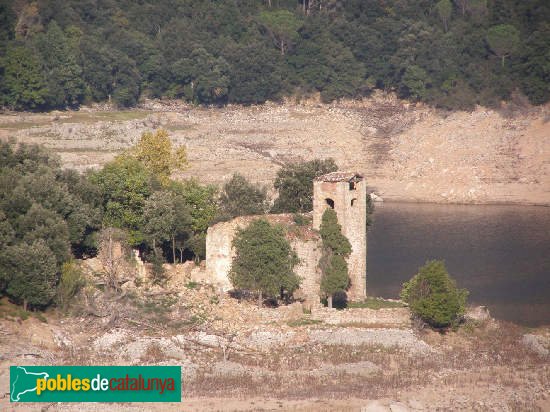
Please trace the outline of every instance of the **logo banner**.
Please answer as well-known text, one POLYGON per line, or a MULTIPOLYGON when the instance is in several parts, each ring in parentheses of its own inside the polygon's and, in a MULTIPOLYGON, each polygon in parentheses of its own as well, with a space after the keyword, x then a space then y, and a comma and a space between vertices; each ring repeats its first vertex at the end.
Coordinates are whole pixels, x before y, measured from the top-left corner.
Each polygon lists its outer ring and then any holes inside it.
POLYGON ((10 402, 181 402, 181 366, 10 366, 10 402))

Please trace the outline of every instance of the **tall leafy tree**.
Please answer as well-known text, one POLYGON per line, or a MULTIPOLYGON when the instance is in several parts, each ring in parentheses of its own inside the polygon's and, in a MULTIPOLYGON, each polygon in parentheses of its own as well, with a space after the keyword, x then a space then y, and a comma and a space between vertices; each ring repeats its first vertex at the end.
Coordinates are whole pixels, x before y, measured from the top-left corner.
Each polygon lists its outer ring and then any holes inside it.
POLYGON ((224 103, 227 99, 229 84, 229 75, 230 69, 226 60, 222 57, 216 58, 203 48, 199 48, 194 50, 188 58, 181 59, 175 62, 172 66, 173 77, 175 82, 170 93, 176 96, 183 97, 196 103, 209 104, 224 103))
POLYGON ((274 183, 274 187, 278 192, 278 196, 273 206, 272 211, 276 213, 293 212, 307 212, 313 210, 313 182, 314 178, 338 170, 334 160, 329 158, 324 160, 317 159, 306 162, 289 164, 284 166, 277 172, 277 176, 274 183))
POLYGON ((265 219, 254 220, 248 227, 238 231, 233 241, 233 246, 236 250, 229 275, 230 280, 235 288, 251 290, 258 293, 258 306, 262 305, 264 296, 276 297, 285 289, 290 295, 300 286, 300 279, 293 271, 294 266, 298 263, 298 259, 285 236, 282 228, 272 225, 265 219))
POLYGON ((119 156, 98 171, 93 173, 90 177, 91 182, 99 187, 104 212, 103 217, 103 226, 112 227, 128 230, 130 235, 128 242, 135 246, 144 241, 143 226, 143 210, 146 200, 154 190, 156 183, 154 176, 148 171, 142 163, 133 157, 125 156, 119 156))
MULTIPOLYGON (((446 33, 448 30, 448 22, 451 17, 453 6, 452 8, 452 4, 450 0, 440 0, 435 6, 437 12, 444 25, 444 29, 446 33)), ((462 0, 465 1, 467 0, 462 0)))
POLYGON ((147 237, 151 242, 155 255, 158 255, 157 248, 158 244, 171 239, 176 220, 175 207, 172 195, 168 192, 159 191, 152 194, 145 202, 143 211, 144 217, 144 231, 147 237))
POLYGON ((31 50, 24 46, 12 46, 7 49, 6 55, 0 59, 1 68, 3 72, 3 76, 0 80, 0 86, 1 92, 0 103, 16 110, 31 109, 37 109, 44 105, 49 94, 48 89, 40 68, 40 64, 31 50))
POLYGON ((345 258, 348 257, 352 250, 350 242, 341 232, 341 226, 338 222, 336 213, 332 208, 327 208, 323 214, 320 229, 320 233, 323 246, 323 251, 319 266, 322 272, 321 285, 321 290, 327 298, 329 307, 332 308, 333 295, 338 292, 343 292, 349 288, 350 282, 347 263, 345 258))
POLYGON ((258 18, 263 27, 265 28, 276 44, 280 51, 281 55, 285 55, 285 53, 292 44, 299 38, 298 31, 302 24, 295 14, 287 10, 268 10, 260 13, 258 18))
POLYGON ((159 129, 155 132, 144 132, 138 142, 129 153, 142 163, 147 170, 155 176, 162 184, 167 184, 172 173, 176 171, 180 171, 186 168, 188 163, 185 145, 174 149, 167 131, 163 129, 159 129))
POLYGON ((216 199, 217 187, 213 185, 201 185, 195 178, 181 182, 171 182, 170 188, 176 195, 180 197, 187 206, 191 217, 191 228, 194 233, 201 233, 205 232, 218 213, 218 205, 216 199))
POLYGON ((501 58, 502 67, 504 67, 505 58, 509 56, 517 50, 520 43, 520 33, 513 25, 507 24, 500 24, 490 28, 487 33, 487 41, 491 49, 497 56, 501 58))
POLYGON ((247 181, 245 177, 236 172, 229 181, 223 186, 220 198, 220 212, 223 219, 230 219, 237 216, 248 215, 256 215, 265 213, 267 209, 266 189, 253 184, 247 181))
POLYGON ((62 107, 79 105, 82 101, 84 96, 84 84, 82 80, 82 71, 77 61, 77 50, 71 44, 62 30, 56 22, 52 21, 48 26, 48 30, 44 34, 37 37, 36 42, 36 46, 42 57, 42 61, 45 77, 47 80, 49 93, 47 98, 52 106, 58 106, 62 107))

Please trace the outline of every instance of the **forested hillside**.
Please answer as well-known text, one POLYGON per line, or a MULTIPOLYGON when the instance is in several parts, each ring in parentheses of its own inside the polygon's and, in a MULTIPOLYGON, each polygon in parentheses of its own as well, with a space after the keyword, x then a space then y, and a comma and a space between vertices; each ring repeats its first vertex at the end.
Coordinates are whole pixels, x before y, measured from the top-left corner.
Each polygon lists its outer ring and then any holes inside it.
POLYGON ((494 105, 518 89, 534 104, 545 103, 550 97, 550 3, 545 0, 421 0, 417 1, 395 0, 239 0, 217 1, 193 0, 40 0, 36 1, 0 0, 0 105, 17 110, 43 110, 78 106, 86 102, 111 100, 120 106, 134 106, 140 97, 160 97, 181 98, 198 104, 257 103, 289 96, 305 96, 319 91, 323 101, 368 95, 375 89, 394 90, 402 97, 426 102, 444 108, 471 108, 474 104, 494 105))

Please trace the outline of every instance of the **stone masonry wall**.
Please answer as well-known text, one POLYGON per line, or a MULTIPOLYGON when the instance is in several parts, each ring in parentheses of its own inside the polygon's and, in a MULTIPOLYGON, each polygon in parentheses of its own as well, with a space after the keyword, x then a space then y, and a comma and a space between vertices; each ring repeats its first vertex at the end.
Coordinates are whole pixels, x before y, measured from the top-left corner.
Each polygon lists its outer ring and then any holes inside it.
POLYGON ((235 252, 231 245, 237 229, 244 228, 254 220, 260 218, 265 218, 272 223, 278 223, 287 227, 287 237, 298 256, 300 260, 299 264, 295 267, 295 273, 302 278, 302 284, 295 296, 312 303, 319 302, 320 272, 317 267, 321 254, 321 245, 318 235, 310 227, 296 226, 293 221, 292 215, 286 214, 279 215, 251 216, 239 217, 227 222, 218 223, 208 229, 206 239, 206 279, 224 292, 233 288, 228 277, 235 252))
POLYGON ((344 310, 331 309, 320 306, 314 306, 311 311, 311 318, 328 324, 339 325, 352 324, 391 327, 410 327, 411 323, 411 316, 408 308, 386 308, 378 309, 360 308, 342 309, 344 310))

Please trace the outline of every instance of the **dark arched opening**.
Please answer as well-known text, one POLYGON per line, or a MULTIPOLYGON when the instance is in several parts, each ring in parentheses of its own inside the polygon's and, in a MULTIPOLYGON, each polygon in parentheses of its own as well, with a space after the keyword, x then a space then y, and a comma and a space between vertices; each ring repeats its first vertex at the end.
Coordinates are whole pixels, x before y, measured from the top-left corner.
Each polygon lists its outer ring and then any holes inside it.
POLYGON ((334 201, 332 199, 328 198, 325 199, 327 205, 331 207, 333 210, 334 208, 334 201))

